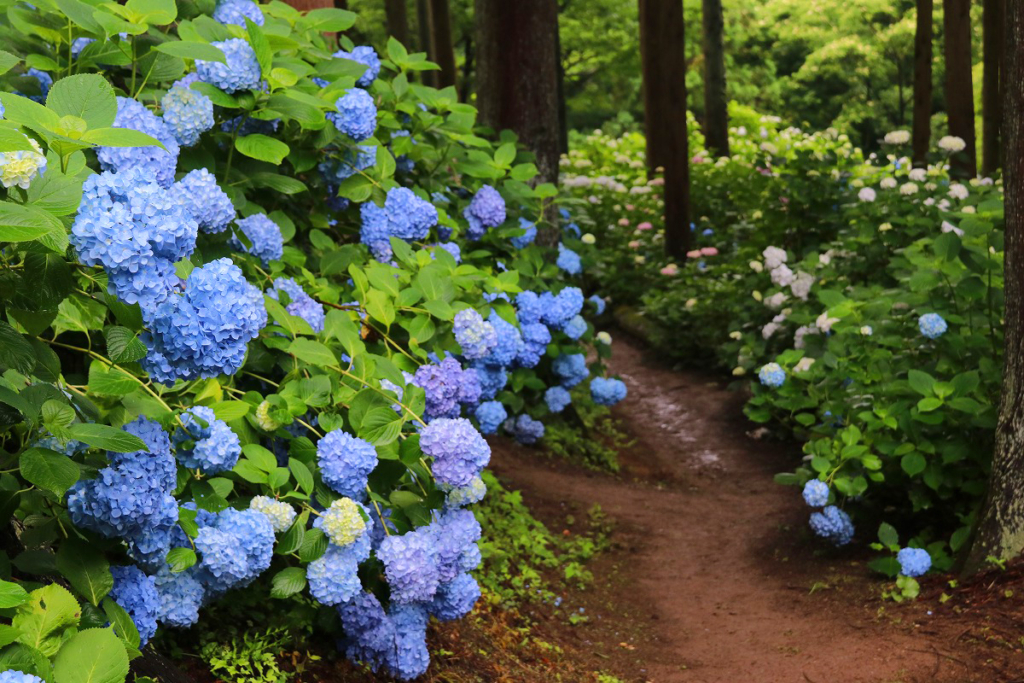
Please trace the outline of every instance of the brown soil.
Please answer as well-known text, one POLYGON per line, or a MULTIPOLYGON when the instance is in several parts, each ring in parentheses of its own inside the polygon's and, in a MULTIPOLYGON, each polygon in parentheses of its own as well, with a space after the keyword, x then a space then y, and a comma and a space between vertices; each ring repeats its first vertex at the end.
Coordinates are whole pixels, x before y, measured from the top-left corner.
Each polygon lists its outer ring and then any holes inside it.
MULTIPOLYGON (((741 414, 742 398, 705 375, 667 370, 620 337, 611 369, 629 383, 629 397, 613 411, 636 440, 621 456, 623 470, 617 477, 538 457, 536 451, 497 441, 492 466, 543 520, 551 525, 596 503, 617 522, 615 537, 620 548, 595 561, 595 584, 584 599, 589 623, 562 629, 562 637, 591 670, 610 671, 629 681, 716 683, 808 681, 812 683, 978 682, 1023 680, 1021 599, 1007 586, 1024 580, 1012 572, 955 592, 941 576, 924 582, 922 598, 909 607, 880 599, 884 584, 847 551, 828 550, 805 530, 808 513, 797 490, 774 484, 773 473, 792 469, 800 448, 754 440, 741 414), (942 603, 943 590, 953 596, 942 603)), ((863 548, 866 534, 861 530, 857 539, 863 548)))

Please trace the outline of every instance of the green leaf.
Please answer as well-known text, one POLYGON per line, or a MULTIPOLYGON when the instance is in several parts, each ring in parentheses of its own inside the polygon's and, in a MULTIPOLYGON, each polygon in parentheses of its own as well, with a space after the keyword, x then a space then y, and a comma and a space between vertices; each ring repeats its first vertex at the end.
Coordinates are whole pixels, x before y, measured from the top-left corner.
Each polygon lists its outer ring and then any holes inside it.
POLYGON ((943 401, 941 399, 933 397, 928 397, 920 400, 917 405, 918 409, 922 412, 930 412, 939 408, 943 405, 943 401))
POLYGON ((6 609, 16 607, 26 602, 30 599, 27 591, 19 584, 7 581, 0 580, 0 609, 6 609))
POLYGON ((245 17, 245 25, 249 38, 249 42, 253 49, 260 67, 261 73, 265 78, 269 75, 272 67, 273 56, 273 52, 268 41, 261 28, 247 17, 245 17))
POLYGON ((77 74, 62 79, 55 82, 48 93, 46 101, 47 107, 61 116, 74 116, 84 120, 90 129, 105 128, 113 125, 117 112, 117 103, 115 94, 107 78, 97 74, 77 74))
POLYGON ((507 168, 509 167, 516 156, 516 147, 514 143, 509 142, 501 145, 496 151, 494 157, 495 163, 502 167, 507 168))
POLYGON ((269 450, 258 444, 247 444, 242 448, 244 456, 261 470, 266 473, 273 471, 278 466, 276 456, 269 450))
POLYGON ((325 534, 319 528, 310 528, 304 535, 302 544, 298 551, 300 561, 304 563, 312 562, 322 556, 326 551, 329 542, 325 534))
POLYGON ((312 494, 314 486, 314 479, 312 474, 306 464, 295 458, 289 458, 289 462, 288 466, 293 476, 301 489, 307 493, 312 494))
POLYGON ((121 368, 108 366, 100 361, 94 360, 90 366, 88 375, 89 389, 90 394, 100 396, 126 396, 139 387, 139 383, 129 375, 121 368))
POLYGON ((125 7, 128 11, 137 15, 148 24, 162 26, 174 22, 177 17, 177 9, 175 0, 128 0, 125 7))
POLYGON ((10 93, 0 93, 0 101, 5 109, 4 116, 6 120, 26 127, 38 132, 45 133, 56 130, 60 125, 60 116, 44 106, 26 97, 10 93))
POLYGON ((112 326, 106 330, 105 334, 107 345, 107 351, 110 359, 116 363, 125 363, 135 361, 145 357, 148 352, 147 348, 138 338, 136 333, 124 327, 112 326))
POLYGON ((59 164, 53 163, 47 170, 42 177, 34 180, 27 191, 28 204, 57 216, 69 215, 77 211, 81 202, 83 181, 80 177, 69 177, 62 174, 59 169, 59 164))
POLYGON ((41 448, 30 448, 21 454, 19 460, 20 471, 26 481, 51 492, 60 497, 80 478, 80 470, 78 465, 65 455, 41 448))
POLYGON ((89 130, 82 135, 82 140, 98 146, 119 147, 143 147, 154 146, 165 149, 160 141, 144 133, 132 129, 107 127, 89 130))
MULTIPOLYGON (((34 152, 35 148, 31 144, 28 138, 24 134, 14 126, 0 124, 0 152, 19 151, 27 151, 34 152)), ((33 185, 38 183, 38 180, 33 182, 33 185)))
POLYGON ((308 190, 308 187, 301 180, 285 175, 267 172, 259 172, 248 175, 253 185, 257 187, 266 187, 282 194, 290 195, 300 193, 308 190))
POLYGON ((898 545, 899 541, 898 534, 895 528, 889 524, 884 522, 879 525, 878 536, 879 540, 884 546, 889 547, 898 545))
POLYGON ((390 60, 396 63, 402 62, 407 59, 408 53, 405 47, 395 38, 392 36, 388 38, 387 47, 387 53, 390 60))
POLYGON ((113 580, 108 561, 100 550, 92 544, 72 538, 64 541, 58 550, 56 560, 58 569, 68 580, 74 589, 96 607, 113 587, 113 580))
POLYGON ((302 21, 307 28, 318 32, 333 33, 345 31, 352 27, 355 23, 357 16, 354 12, 335 8, 322 8, 312 10, 305 14, 302 21))
POLYGON ((299 567, 289 567, 275 574, 272 580, 271 597, 278 598, 286 598, 301 592, 306 586, 306 578, 305 571, 299 567))
POLYGON ((221 401, 211 406, 217 419, 227 422, 239 419, 247 415, 250 409, 250 405, 242 401, 221 401))
POLYGON ((23 373, 30 373, 36 365, 36 355, 30 343, 6 321, 0 320, 0 369, 13 369, 23 373))
POLYGON ((56 3, 61 12, 73 22, 91 33, 102 33, 102 28, 93 16, 94 7, 80 0, 56 0, 56 3))
POLYGON ((360 436, 375 445, 379 446, 394 442, 398 438, 404 423, 404 418, 389 407, 378 407, 370 410, 362 419, 358 432, 360 436))
POLYGON ((30 600, 20 606, 11 624, 21 632, 20 642, 38 650, 48 657, 55 655, 62 644, 61 636, 65 628, 78 624, 80 613, 80 605, 68 590, 56 584, 50 584, 30 592, 30 600))
POLYGON ((901 460, 901 467, 908 475, 912 477, 917 475, 924 471, 926 464, 925 458, 919 452, 915 451, 905 455, 901 460))
POLYGON ((300 338, 292 341, 286 349, 288 353, 307 363, 322 367, 336 366, 338 361, 333 352, 323 343, 308 339, 300 338))
POLYGON ((4 50, 0 50, 0 75, 8 71, 19 63, 20 59, 16 56, 4 50))
POLYGON ((934 378, 927 373, 912 368, 908 373, 908 380, 911 388, 923 396, 929 397, 933 395, 933 386, 935 382, 934 378))
POLYGON ((200 60, 226 64, 226 58, 222 50, 208 43, 189 41, 169 41, 153 46, 154 50, 183 59, 200 60))
POLYGON ((235 146, 238 151, 248 157, 276 165, 280 165, 290 151, 289 146, 281 141, 259 133, 249 135, 236 139, 235 146))
POLYGON ((128 655, 123 644, 115 635, 113 629, 88 629, 80 632, 63 645, 54 661, 54 683, 122 683, 128 675, 129 669, 128 655))
POLYGON ((138 630, 133 620, 126 610, 113 599, 109 597, 103 600, 102 607, 103 611, 114 630, 115 634, 131 647, 136 649, 139 647, 141 640, 138 630))
POLYGON ((179 573, 185 571, 196 564, 198 560, 196 553, 188 547, 175 548, 168 552, 166 559, 172 573, 179 573))
POLYGON ((107 425, 87 423, 72 424, 68 429, 70 436, 75 439, 94 447, 121 453, 130 453, 149 450, 147 444, 135 435, 107 425))
POLYGON ((293 523, 279 538, 275 551, 278 555, 287 555, 298 551, 301 547, 304 539, 306 526, 308 519, 309 512, 303 512, 297 517, 293 523))
POLYGON ((189 87, 207 96, 215 105, 227 108, 238 108, 239 104, 236 98, 224 92, 214 85, 198 81, 191 84, 189 87))
POLYGON ((375 289, 371 289, 367 295, 366 310, 372 317, 385 325, 385 328, 389 328, 395 319, 395 310, 391 298, 379 290, 375 289))
POLYGON ((58 218, 50 213, 34 206, 27 206, 10 202, 2 202, 0 206, 0 242, 24 242, 38 239, 54 231, 65 233, 65 228, 58 218))

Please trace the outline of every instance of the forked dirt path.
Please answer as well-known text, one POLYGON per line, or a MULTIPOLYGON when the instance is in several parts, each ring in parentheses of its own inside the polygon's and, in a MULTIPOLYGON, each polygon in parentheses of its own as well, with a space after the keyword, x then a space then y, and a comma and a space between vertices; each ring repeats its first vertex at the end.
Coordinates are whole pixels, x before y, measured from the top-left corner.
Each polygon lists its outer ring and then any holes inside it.
MULTIPOLYGON (((658 365, 635 344, 619 336, 611 368, 629 384, 629 397, 613 411, 637 441, 623 456, 623 471, 617 476, 596 473, 544 459, 534 451, 497 443, 492 465, 499 476, 521 491, 528 505, 555 515, 570 502, 584 509, 597 502, 618 524, 615 537, 622 549, 613 551, 615 570, 595 578, 594 591, 609 593, 608 602, 619 614, 605 614, 605 620, 629 619, 641 624, 644 635, 630 649, 628 680, 662 683, 877 683, 990 680, 976 677, 912 624, 902 623, 878 597, 880 586, 848 553, 824 552, 804 534, 808 512, 797 490, 774 484, 773 473, 791 468, 797 450, 754 440, 745 432, 751 426, 741 418, 741 398, 704 375, 671 371, 658 365)), ((860 529, 856 540, 864 542, 866 533, 860 529)), ((603 647, 615 650, 615 638, 603 647)))

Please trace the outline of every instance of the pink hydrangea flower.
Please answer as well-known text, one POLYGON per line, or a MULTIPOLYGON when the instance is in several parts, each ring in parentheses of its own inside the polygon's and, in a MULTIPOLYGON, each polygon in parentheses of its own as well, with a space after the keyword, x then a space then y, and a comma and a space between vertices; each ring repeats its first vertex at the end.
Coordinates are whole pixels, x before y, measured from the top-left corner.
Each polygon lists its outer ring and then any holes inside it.
POLYGON ((660 186, 664 185, 664 178, 658 177, 660 178, 655 178, 651 180, 650 180, 648 184, 652 186, 660 186))
POLYGON ((687 254, 686 254, 688 258, 699 258, 702 254, 701 250, 694 250, 687 252, 687 254))
POLYGON ((626 204, 625 206, 626 210, 631 211, 635 210, 635 206, 631 204, 626 204))
POLYGON ((714 256, 719 254, 718 250, 714 247, 705 247, 700 249, 700 254, 707 256, 714 256))
POLYGON ((629 226, 629 220, 626 218, 620 218, 618 222, 619 225, 625 227, 629 226))
POLYGON ((633 240, 628 243, 629 247, 633 249, 638 249, 642 243, 638 240, 633 240))
POLYGON ((678 274, 678 266, 673 263, 662 268, 660 271, 661 274, 667 276, 674 276, 678 274))
POLYGON ((652 222, 644 221, 637 225, 637 230, 640 231, 649 230, 653 228, 652 222))

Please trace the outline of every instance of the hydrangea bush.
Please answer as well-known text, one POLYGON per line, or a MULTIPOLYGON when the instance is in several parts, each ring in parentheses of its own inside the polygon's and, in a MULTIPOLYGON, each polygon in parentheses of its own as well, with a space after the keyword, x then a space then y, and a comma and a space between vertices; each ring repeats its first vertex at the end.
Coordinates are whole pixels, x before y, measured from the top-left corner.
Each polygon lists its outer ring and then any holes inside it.
POLYGON ((163 627, 187 628, 203 617, 203 607, 246 585, 262 586, 276 600, 310 595, 321 613, 316 620, 350 657, 405 681, 420 676, 430 663, 424 638, 428 619, 456 620, 470 611, 481 593, 471 573, 480 562, 480 527, 468 507, 487 494, 481 475, 491 456, 484 434, 505 433, 528 445, 542 440, 547 418, 572 404, 568 389, 587 386, 594 402, 609 406, 627 395, 623 382, 605 376, 610 338, 595 344, 594 305, 584 303, 577 235, 550 222, 555 187, 536 183, 533 160, 508 133, 492 144, 476 134, 474 108, 456 101, 454 90, 423 87, 409 77, 434 66, 392 40, 383 56, 344 37, 356 15, 336 8, 301 13, 283 4, 227 0, 207 9, 160 0, 134 0, 85 12, 74 2, 61 10, 15 5, 0 26, 8 52, 0 51, 0 180, 0 278, 0 438, 3 442, 0 506, 23 530, 3 544, 4 605, 19 614, 0 654, 32 680, 70 681, 69 666, 103 665, 111 683, 127 675, 127 661, 163 627), (34 70, 53 81, 41 103, 12 92, 34 70), (542 230, 563 235, 562 257, 523 234, 542 230), (32 631, 43 611, 78 634, 32 631), (36 587, 57 572, 70 588, 36 587), (560 388, 557 405, 544 396, 560 388))

